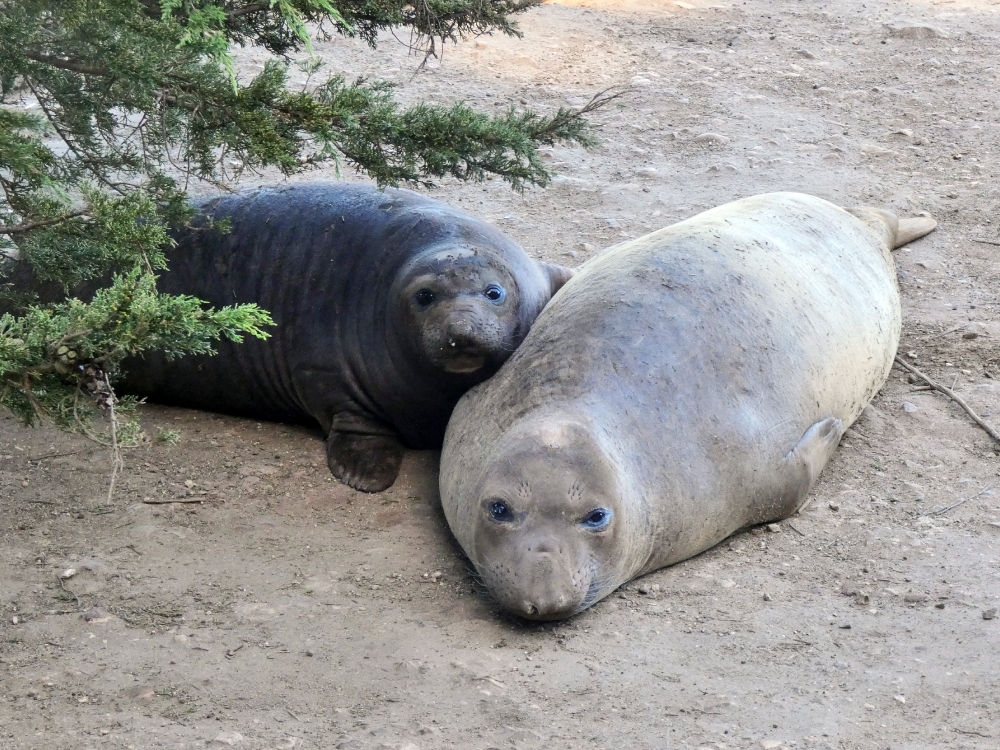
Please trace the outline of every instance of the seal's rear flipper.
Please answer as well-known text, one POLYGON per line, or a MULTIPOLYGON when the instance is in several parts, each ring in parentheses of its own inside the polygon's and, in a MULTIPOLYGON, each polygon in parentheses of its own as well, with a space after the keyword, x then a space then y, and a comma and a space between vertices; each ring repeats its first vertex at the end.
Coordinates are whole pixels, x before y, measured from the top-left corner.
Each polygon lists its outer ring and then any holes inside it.
POLYGON ((391 486, 397 477, 404 453, 404 449, 398 438, 392 435, 364 434, 331 430, 327 442, 328 465, 334 476, 347 485, 364 492, 380 492, 391 486))
POLYGON ((899 220, 893 250, 928 234, 936 228, 938 222, 929 216, 920 216, 899 220))
POLYGON ((867 207, 853 207, 844 209, 859 219, 881 236, 888 247, 893 250, 928 234, 936 228, 937 222, 929 216, 921 216, 903 219, 898 219, 896 215, 886 210, 867 207))

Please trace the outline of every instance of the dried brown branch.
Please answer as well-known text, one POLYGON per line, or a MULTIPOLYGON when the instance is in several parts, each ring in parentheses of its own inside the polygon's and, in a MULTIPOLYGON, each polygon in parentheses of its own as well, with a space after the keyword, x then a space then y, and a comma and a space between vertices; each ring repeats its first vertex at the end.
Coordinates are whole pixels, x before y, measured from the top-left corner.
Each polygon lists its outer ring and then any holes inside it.
POLYGON ((942 393, 954 401, 983 429, 996 441, 1000 444, 1000 434, 990 426, 960 397, 950 389, 934 381, 915 367, 906 362, 897 355, 894 362, 923 380, 933 389, 942 393))

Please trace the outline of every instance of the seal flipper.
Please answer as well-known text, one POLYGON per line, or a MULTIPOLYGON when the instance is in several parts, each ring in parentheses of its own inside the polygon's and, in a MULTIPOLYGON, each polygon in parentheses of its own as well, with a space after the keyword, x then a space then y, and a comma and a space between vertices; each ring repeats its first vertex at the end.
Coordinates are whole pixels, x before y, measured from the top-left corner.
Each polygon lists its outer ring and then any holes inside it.
POLYGON ((550 286, 550 294, 553 295, 570 279, 575 275, 575 270, 559 265, 539 261, 539 264, 549 280, 550 286))
POLYGON ((349 486, 364 492, 380 492, 391 486, 397 478, 405 450, 397 436, 386 434, 364 434, 331 430, 327 440, 327 456, 329 469, 338 479, 349 486))
POLYGON ((843 423, 840 419, 831 417, 822 420, 809 427, 792 450, 785 455, 782 460, 781 483, 773 504, 767 510, 768 517, 759 522, 787 517, 801 508, 804 504, 809 490, 824 467, 835 451, 845 430, 843 423))

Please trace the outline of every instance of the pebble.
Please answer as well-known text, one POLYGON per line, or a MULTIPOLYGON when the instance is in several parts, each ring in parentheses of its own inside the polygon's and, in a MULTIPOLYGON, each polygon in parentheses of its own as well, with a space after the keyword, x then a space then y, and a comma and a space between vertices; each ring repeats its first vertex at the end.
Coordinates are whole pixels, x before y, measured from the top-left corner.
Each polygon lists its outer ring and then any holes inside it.
POLYGON ((932 38, 947 38, 948 35, 942 30, 926 22, 910 20, 899 20, 885 23, 884 27, 888 29, 891 36, 913 40, 920 40, 932 38))
POLYGON ((810 51, 804 48, 802 48, 795 51, 795 53, 807 59, 815 59, 815 55, 810 51))
POLYGON ((64 580, 69 579, 75 576, 78 571, 74 568, 69 568, 60 573, 59 578, 64 580))
POLYGON ((835 502, 831 502, 827 505, 829 505, 830 510, 836 512, 840 510, 840 505, 835 502))
POLYGON ((761 740, 760 745, 765 750, 774 750, 782 746, 783 742, 779 740, 761 740))
POLYGON ((907 413, 913 413, 919 410, 917 406, 911 402, 907 401, 903 401, 902 406, 903 410, 907 413))
POLYGON ((638 584, 637 590, 640 594, 647 595, 650 593, 650 587, 646 584, 638 584))
POLYGON ((906 700, 904 696, 900 695, 896 695, 893 699, 902 704, 906 704, 906 700))
POLYGON ((992 620, 996 618, 997 614, 997 608, 991 608, 986 610, 982 614, 982 618, 985 620, 992 620))
POLYGON ((701 134, 692 139, 692 142, 719 145, 728 145, 731 140, 729 137, 719 134, 711 132, 708 132, 701 134))
POLYGON ((636 170, 636 175, 640 177, 650 179, 655 178, 658 174, 658 170, 652 167, 644 167, 636 170))
POLYGON ((773 533, 781 533, 781 526, 776 523, 771 523, 766 526, 768 532, 773 533))
POLYGON ((852 627, 850 623, 843 623, 839 625, 840 630, 841 629, 852 629, 852 627))
POLYGON ((904 596, 904 602, 909 603, 921 603, 929 601, 930 597, 926 594, 918 593, 909 593, 904 596))
POLYGON ((772 601, 772 597, 769 593, 765 592, 763 595, 763 600, 766 601, 772 601))
POLYGON ((936 604, 935 603, 935 608, 941 610, 943 610, 946 606, 944 602, 940 602, 936 604))
POLYGON ((845 596, 855 596, 859 593, 859 589, 855 586, 850 584, 844 584, 841 590, 841 594, 845 596))
POLYGON ((243 741, 244 739, 243 735, 237 732, 221 732, 213 739, 213 743, 229 746, 233 746, 243 741))
POLYGON ((979 334, 975 332, 967 332, 963 334, 962 338, 966 340, 971 340, 977 338, 979 334))

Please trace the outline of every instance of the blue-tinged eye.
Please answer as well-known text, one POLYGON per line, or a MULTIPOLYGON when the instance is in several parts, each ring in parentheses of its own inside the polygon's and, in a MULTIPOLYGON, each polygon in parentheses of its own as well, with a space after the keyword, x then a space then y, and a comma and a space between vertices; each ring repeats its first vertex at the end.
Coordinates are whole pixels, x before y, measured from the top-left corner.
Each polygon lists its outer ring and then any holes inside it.
POLYGON ((490 284, 483 293, 492 303, 493 301, 496 305, 502 303, 506 295, 506 291, 500 286, 495 284, 490 284))
POLYGON ((418 304, 425 307, 431 304, 435 299, 435 295, 433 291, 429 289, 421 289, 416 294, 416 300, 418 304))
POLYGON ((593 510, 581 521, 581 525, 590 530, 597 531, 601 531, 607 528, 610 524, 613 515, 613 511, 607 508, 597 508, 593 510))
POLYGON ((490 514, 494 521, 504 523, 508 523, 514 521, 514 514, 508 505, 504 501, 496 500, 489 503, 488 508, 490 514))

